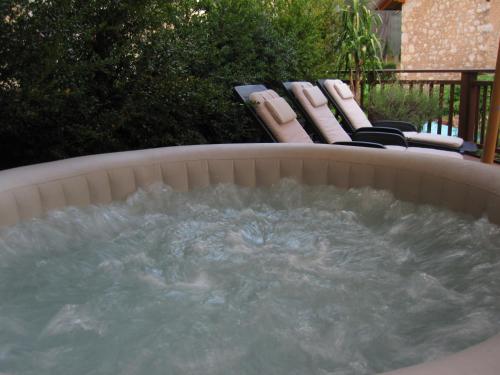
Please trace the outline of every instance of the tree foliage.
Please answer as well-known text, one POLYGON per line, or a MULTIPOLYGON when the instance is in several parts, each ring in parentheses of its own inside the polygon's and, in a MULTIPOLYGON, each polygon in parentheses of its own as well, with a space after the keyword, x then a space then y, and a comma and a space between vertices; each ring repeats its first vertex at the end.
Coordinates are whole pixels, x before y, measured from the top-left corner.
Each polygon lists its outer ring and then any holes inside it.
POLYGON ((256 0, 120 0, 5 0, 0 3, 0 168, 87 154, 121 150, 185 144, 259 141, 265 139, 261 131, 233 99, 231 89, 237 83, 271 83, 290 78, 310 78, 332 69, 332 57, 326 48, 334 26, 335 1, 277 0, 272 1, 256 0))
POLYGON ((352 0, 343 6, 341 12, 341 27, 335 35, 333 46, 336 56, 335 66, 337 67, 338 71, 345 70, 350 72, 350 82, 358 98, 360 94, 360 81, 366 77, 367 72, 382 68, 381 57, 381 45, 375 30, 379 26, 381 21, 379 16, 372 12, 367 6, 368 0, 352 0))

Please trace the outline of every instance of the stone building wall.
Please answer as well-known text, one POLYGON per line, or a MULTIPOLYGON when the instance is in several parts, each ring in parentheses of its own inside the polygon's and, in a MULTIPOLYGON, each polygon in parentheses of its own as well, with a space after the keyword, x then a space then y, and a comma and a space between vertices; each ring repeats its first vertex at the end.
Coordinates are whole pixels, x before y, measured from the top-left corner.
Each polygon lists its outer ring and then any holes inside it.
MULTIPOLYGON (((402 9, 402 24, 401 69, 435 69, 494 68, 497 54, 498 42, 500 35, 500 0, 407 0, 402 9)), ((457 75, 438 75, 432 76, 428 74, 411 73, 403 74, 401 78, 424 79, 455 79, 457 75)))

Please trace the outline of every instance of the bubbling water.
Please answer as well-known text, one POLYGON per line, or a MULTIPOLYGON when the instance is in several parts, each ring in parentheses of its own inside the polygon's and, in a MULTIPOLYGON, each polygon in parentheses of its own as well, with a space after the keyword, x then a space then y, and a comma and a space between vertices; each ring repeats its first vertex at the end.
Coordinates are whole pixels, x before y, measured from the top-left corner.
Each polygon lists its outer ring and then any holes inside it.
POLYGON ((476 220, 431 207, 399 202, 386 192, 367 189, 341 190, 326 186, 309 187, 285 180, 270 188, 248 189, 227 184, 180 194, 160 185, 136 193, 126 202, 102 207, 70 208, 0 231, 0 373, 7 374, 372 374, 437 358, 484 340, 500 329, 500 229, 483 219, 476 220))

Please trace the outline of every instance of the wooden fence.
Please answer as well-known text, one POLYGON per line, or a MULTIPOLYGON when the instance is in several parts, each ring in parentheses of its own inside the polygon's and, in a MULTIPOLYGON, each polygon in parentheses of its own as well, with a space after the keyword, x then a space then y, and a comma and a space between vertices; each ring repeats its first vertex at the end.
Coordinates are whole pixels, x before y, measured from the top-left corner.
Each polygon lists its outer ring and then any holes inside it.
MULTIPOLYGON (((445 114, 436 119, 431 119, 425 130, 431 133, 433 125, 432 121, 438 122, 434 128, 440 134, 452 135, 454 129, 459 131, 457 135, 468 141, 475 142, 481 150, 484 144, 485 132, 488 120, 493 81, 481 79, 481 75, 485 75, 494 73, 493 69, 471 70, 378 70, 378 79, 372 79, 362 82, 363 88, 361 98, 362 106, 368 92, 378 86, 397 83, 411 90, 419 90, 430 95, 438 95, 440 105, 445 114), (420 79, 406 79, 401 73, 419 74, 420 79), (458 79, 433 79, 439 75, 447 76, 456 75, 458 79), (447 131, 443 132, 443 125, 447 125, 447 131), (424 79, 427 74, 432 79, 424 79)), ((500 137, 498 142, 496 151, 500 156, 500 137)))

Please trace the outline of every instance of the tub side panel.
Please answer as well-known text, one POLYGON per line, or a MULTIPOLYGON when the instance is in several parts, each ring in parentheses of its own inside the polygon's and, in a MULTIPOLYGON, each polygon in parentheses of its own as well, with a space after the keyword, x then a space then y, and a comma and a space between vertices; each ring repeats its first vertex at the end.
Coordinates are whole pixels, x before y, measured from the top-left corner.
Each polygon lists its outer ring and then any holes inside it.
POLYGON ((113 200, 122 200, 126 199, 129 195, 136 191, 137 187, 134 173, 132 168, 128 167, 121 167, 123 168, 112 169, 107 171, 109 178, 110 182, 111 194, 113 200))
POLYGON ((465 193, 463 199, 464 201, 462 207, 463 212, 477 218, 480 217, 487 212, 487 200, 489 195, 482 190, 474 186, 469 186, 465 189, 465 193))
POLYGON ((4 226, 8 226, 17 224, 21 219, 19 214, 14 194, 10 191, 0 193, 0 227, 4 226))
POLYGON ((417 173, 410 171, 403 170, 399 170, 396 174, 396 181, 394 189, 395 189, 394 193, 396 198, 407 201, 414 202, 419 202, 421 191, 421 175, 417 173))
POLYGON ((227 184, 235 182, 234 169, 234 160, 209 160, 208 164, 209 182, 211 185, 224 183, 227 184))
POLYGON ((328 182, 328 161, 323 159, 315 160, 305 159, 303 162, 303 182, 310 185, 326 185, 328 182))
POLYGON ((280 159, 271 158, 269 159, 257 159, 255 162, 256 186, 259 187, 267 187, 277 183, 280 179, 280 159))
POLYGON ((104 170, 99 170, 86 174, 85 177, 89 188, 89 192, 90 202, 93 204, 108 204, 112 202, 112 197, 110 181, 108 173, 104 170))
POLYGON ((188 182, 188 174, 186 162, 180 161, 176 162, 167 162, 161 163, 161 169, 163 182, 167 185, 172 187, 176 191, 184 192, 188 191, 189 187, 188 182))
POLYGON ((369 186, 374 186, 375 178, 375 168, 371 165, 366 165, 364 164, 352 163, 350 169, 349 187, 356 188, 368 187, 369 186))
POLYGON ((436 178, 436 176, 428 174, 423 174, 422 176, 420 194, 420 203, 425 204, 436 205, 440 205, 443 199, 444 183, 443 179, 436 178))
POLYGON ((500 196, 491 194, 490 195, 489 199, 486 205, 486 214, 489 220, 494 223, 498 225, 500 225, 500 196))
POLYGON ((400 369, 384 373, 383 375, 496 375, 500 374, 500 335, 496 335, 488 340, 467 349, 463 351, 444 358, 414 366, 400 369))
POLYGON ((41 198, 42 205, 44 212, 51 210, 64 208, 67 204, 63 187, 60 181, 53 181, 38 185, 41 198))
POLYGON ((236 184, 241 186, 248 187, 255 187, 257 183, 256 178, 256 164, 254 159, 243 159, 241 160, 234 160, 233 164, 234 170, 234 179, 236 184))
POLYGON ((87 179, 83 176, 78 176, 62 180, 62 186, 66 202, 66 205, 83 207, 89 205, 91 202, 90 193, 87 179))
POLYGON ((380 166, 376 166, 374 170, 374 179, 373 183, 374 188, 379 189, 388 190, 394 193, 396 182, 396 171, 392 169, 388 169, 380 166))
POLYGON ((348 189, 350 186, 350 177, 351 167, 350 163, 344 162, 334 161, 330 160, 328 164, 328 183, 342 189, 348 189))
POLYGON ((280 171, 280 178, 289 178, 301 183, 303 182, 303 159, 280 159, 279 163, 280 163, 279 169, 280 171))
POLYGON ((156 163, 151 165, 145 165, 137 166, 133 168, 133 172, 135 176, 135 180, 138 188, 145 189, 153 184, 163 182, 162 177, 162 173, 161 168, 159 164, 156 163))
POLYGON ((208 160, 196 160, 187 162, 188 188, 189 190, 208 187, 210 185, 210 181, 208 165, 208 160))
POLYGON ((28 186, 17 189, 13 192, 18 210, 19 216, 21 220, 27 220, 32 218, 41 216, 43 212, 40 195, 37 184, 36 185, 28 186))

